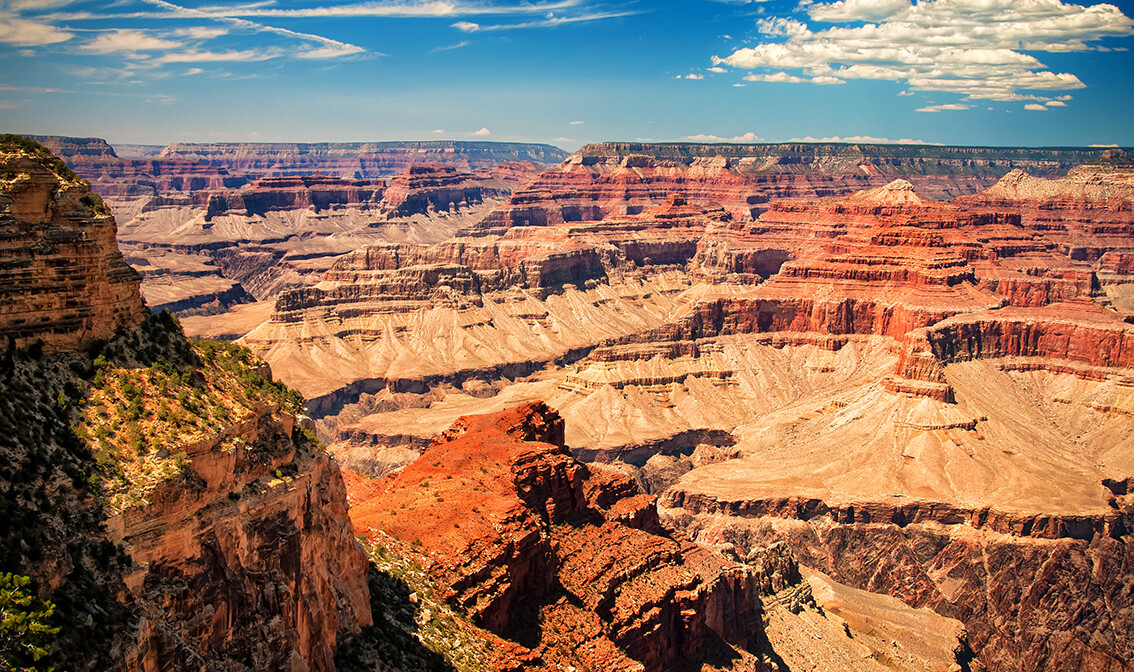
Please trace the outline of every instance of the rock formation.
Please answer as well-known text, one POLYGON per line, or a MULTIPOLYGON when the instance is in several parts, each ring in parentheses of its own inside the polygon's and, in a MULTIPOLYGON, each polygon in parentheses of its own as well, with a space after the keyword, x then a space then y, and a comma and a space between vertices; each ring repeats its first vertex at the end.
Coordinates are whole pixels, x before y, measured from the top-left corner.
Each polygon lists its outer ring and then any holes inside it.
MULTIPOLYGON (((711 545, 733 545, 739 554, 783 540, 806 564, 858 589, 884 593, 962 621, 979 663, 991 669, 1127 669, 1128 647, 1129 516, 1125 482, 1131 472, 1133 327, 1125 314, 1100 303, 1099 266, 1024 221, 1019 208, 927 200, 909 182, 897 181, 845 197, 773 202, 752 222, 736 217, 725 207, 675 196, 641 210, 518 224, 501 218, 521 204, 521 193, 461 242, 413 252, 406 260, 449 259, 516 240, 592 247, 604 266, 594 290, 615 278, 685 277, 689 299, 657 325, 598 342, 578 361, 549 366, 526 380, 511 382, 488 368, 447 379, 441 359, 420 387, 362 386, 350 421, 334 425, 338 438, 331 448, 394 471, 422 452, 423 441, 463 413, 499 409, 530 398, 543 398, 567 420, 567 441, 577 459, 610 463, 662 497, 663 522, 711 545), (395 395, 426 390, 419 403, 395 395)), ((397 276, 416 267, 388 250, 367 255, 373 271, 344 273, 326 282, 344 300, 305 306, 301 324, 348 313, 352 322, 327 320, 345 335, 368 316, 422 310, 421 299, 391 290, 397 276)), ((463 285, 448 281, 454 308, 461 311, 481 273, 468 268, 463 285)), ((499 342, 496 323, 477 332, 476 345, 499 342)), ((290 336, 270 343, 276 353, 297 352, 290 336)), ((428 460, 430 448, 405 470, 428 460)))
POLYGON ((187 341, 172 315, 145 316, 135 272, 123 263, 114 241, 114 220, 82 181, 41 147, 19 137, 2 138, 4 237, 10 244, 0 275, 5 297, 2 327, 10 342, 0 369, 0 459, 1 571, 30 575, 39 595, 58 604, 59 641, 46 663, 78 670, 242 670, 287 669, 332 670, 337 640, 370 622, 365 556, 353 536, 341 474, 299 419, 303 398, 271 380, 269 368, 239 347, 187 341), (44 320, 24 319, 33 308, 44 320))
POLYGON ((26 346, 40 340, 53 349, 77 350, 94 340, 108 337, 117 327, 137 325, 146 315, 138 291, 140 276, 122 260, 115 243, 116 222, 99 197, 90 191, 89 185, 41 147, 12 135, 0 139, 0 246, 3 274, 0 284, 0 339, 6 340, 9 348, 26 346))
POLYGON ((182 159, 225 168, 234 171, 281 175, 321 173, 363 179, 371 179, 399 174, 416 165, 446 165, 468 171, 510 162, 530 162, 550 166, 566 158, 566 153, 554 146, 522 143, 432 141, 424 142, 321 143, 177 143, 167 146, 159 155, 164 159, 182 159))
POLYGON ((692 202, 718 202, 738 221, 750 221, 766 209, 768 202, 782 198, 812 198, 845 195, 857 190, 883 185, 899 177, 911 181, 922 192, 937 199, 978 192, 1014 168, 1025 168, 1045 176, 1058 176, 1073 166, 1099 157, 1104 150, 1065 150, 813 144, 728 145, 603 143, 584 146, 558 167, 548 170, 531 186, 513 196, 508 203, 475 227, 479 230, 513 226, 544 226, 583 220, 599 220, 612 215, 633 214, 658 204, 673 192, 681 193, 692 202))
MULTIPOLYGON (((188 315, 222 313, 236 303, 273 298, 282 289, 314 284, 336 256, 373 242, 432 242, 442 240, 510 193, 511 185, 493 177, 489 171, 475 175, 443 166, 421 166, 390 180, 352 180, 319 175, 262 178, 240 189, 198 190, 188 195, 152 198, 122 229, 120 238, 129 256, 144 265, 145 282, 142 289, 155 309, 166 307, 188 315)), ((531 173, 532 168, 517 165, 510 177, 531 173)))
POLYGON ((526 668, 561 665, 653 670, 671 669, 682 660, 696 660, 720 640, 754 652, 760 643, 760 608, 752 571, 665 535, 658 525, 651 498, 637 494, 632 480, 592 470, 573 459, 563 445, 563 421, 544 405, 535 402, 492 416, 464 417, 434 441, 427 454, 354 508, 359 526, 379 528, 400 539, 420 545, 429 555, 428 571, 449 589, 448 599, 489 630, 529 644, 534 654, 526 668))

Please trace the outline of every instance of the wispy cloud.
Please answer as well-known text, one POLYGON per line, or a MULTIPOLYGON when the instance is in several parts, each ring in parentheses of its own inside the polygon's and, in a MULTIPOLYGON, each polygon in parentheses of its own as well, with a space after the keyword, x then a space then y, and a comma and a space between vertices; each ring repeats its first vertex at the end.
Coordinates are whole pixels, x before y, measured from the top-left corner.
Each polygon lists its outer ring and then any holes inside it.
POLYGON ((435 47, 428 52, 431 53, 435 53, 449 51, 463 48, 464 47, 469 46, 470 42, 468 41, 462 41, 455 44, 444 46, 435 47))
MULTIPOLYGON (((838 2, 802 5, 813 22, 853 24, 819 29, 793 18, 760 19, 756 24, 765 41, 712 59, 713 65, 765 70, 764 74, 786 73, 816 83, 836 83, 826 78, 888 80, 907 84, 911 90, 948 92, 965 96, 965 100, 1049 100, 1023 91, 1049 92, 1082 88, 1085 84, 1073 73, 1050 71, 1039 59, 1025 52, 1059 53, 1097 49, 1099 39, 1134 35, 1134 23, 1113 5, 1101 4, 1087 7, 1050 0, 922 0, 915 5, 908 0, 842 0, 838 2)), ((761 79, 755 81, 796 81, 780 79, 761 79)))
POLYGON ((591 22, 640 14, 640 11, 621 11, 591 12, 575 15, 558 16, 548 12, 548 17, 538 20, 521 22, 517 23, 484 25, 479 23, 464 21, 455 22, 450 26, 466 33, 556 27, 570 24, 591 22))
POLYGON ((829 143, 866 144, 894 144, 917 145, 932 145, 937 144, 916 139, 902 138, 897 140, 881 137, 862 135, 854 136, 832 136, 820 138, 809 136, 801 138, 791 138, 786 142, 829 143))
POLYGON ((949 104, 931 105, 915 109, 918 112, 929 112, 931 113, 943 111, 960 111, 972 109, 973 105, 954 103, 949 104))
POLYGON ((749 132, 729 138, 708 134, 699 134, 687 136, 680 139, 687 141, 711 143, 749 143, 760 142, 763 140, 753 132, 749 132))
POLYGON ((80 49, 97 54, 108 54, 116 52, 132 52, 176 49, 182 46, 181 42, 156 37, 140 30, 126 29, 116 29, 98 35, 92 40, 81 46, 80 49))

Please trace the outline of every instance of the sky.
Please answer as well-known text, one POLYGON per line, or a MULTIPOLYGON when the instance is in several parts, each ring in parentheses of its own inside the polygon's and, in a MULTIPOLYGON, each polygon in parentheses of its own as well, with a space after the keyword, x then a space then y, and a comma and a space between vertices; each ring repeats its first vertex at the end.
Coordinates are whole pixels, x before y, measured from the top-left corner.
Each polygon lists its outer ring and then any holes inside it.
POLYGON ((615 141, 777 142, 804 140, 1002 146, 1134 145, 1134 1, 1078 5, 1058 0, 765 0, 175 0, 114 0, 100 3, 68 0, 0 0, 0 132, 102 137, 114 144, 165 144, 173 142, 334 142, 436 139, 541 142, 571 151, 588 142, 615 141))

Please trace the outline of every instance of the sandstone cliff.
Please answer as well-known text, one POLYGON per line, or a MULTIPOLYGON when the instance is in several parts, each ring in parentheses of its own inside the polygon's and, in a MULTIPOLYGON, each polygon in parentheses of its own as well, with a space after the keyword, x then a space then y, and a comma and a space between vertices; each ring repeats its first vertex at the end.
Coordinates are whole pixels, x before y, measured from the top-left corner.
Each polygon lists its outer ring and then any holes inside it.
MULTIPOLYGON (((17 307, 55 292, 54 301, 80 316, 74 332, 48 312, 47 331, 19 330, 0 367, 3 429, 0 506, 3 516, 0 570, 32 576, 37 593, 58 605, 59 640, 49 662, 72 669, 189 670, 332 669, 337 638, 370 622, 364 555, 354 539, 339 471, 297 419, 303 398, 271 380, 268 368, 239 347, 189 342, 169 313, 144 318, 136 274, 122 262, 113 240, 114 219, 97 207, 82 183, 41 148, 18 138, 6 153, 6 202, 13 239, 44 229, 52 241, 80 241, 80 261, 91 260, 92 283, 68 284, 48 274, 32 275, 25 257, 57 252, 49 243, 17 248, 16 261, 0 267, 0 284, 17 307), (126 278, 116 286, 105 279, 112 272, 126 278), (24 349, 14 347, 33 337, 42 342, 24 349), (58 233, 57 215, 74 231, 58 233), (95 224, 86 232, 80 214, 95 224)), ((41 267, 67 269, 69 260, 50 260, 41 267)))
POLYGON ((109 336, 117 327, 137 325, 146 315, 138 291, 140 276, 124 262, 115 244, 115 221, 99 197, 91 192, 88 185, 42 148, 14 135, 0 137, 0 258, 3 262, 3 275, 0 284, 0 339, 6 340, 9 348, 26 346, 40 340, 53 349, 78 350, 91 341, 109 336))

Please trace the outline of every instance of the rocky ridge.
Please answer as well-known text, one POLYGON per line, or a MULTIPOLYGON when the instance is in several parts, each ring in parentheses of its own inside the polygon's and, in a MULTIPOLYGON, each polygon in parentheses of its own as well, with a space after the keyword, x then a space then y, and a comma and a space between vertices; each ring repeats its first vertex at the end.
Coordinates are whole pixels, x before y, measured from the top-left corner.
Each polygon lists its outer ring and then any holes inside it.
MULTIPOLYGON (((190 344, 171 315, 145 317, 135 273, 122 263, 113 239, 114 219, 93 201, 81 204, 87 187, 42 148, 21 138, 4 138, 3 161, 14 188, 5 194, 15 232, 66 230, 62 239, 81 242, 79 260, 94 259, 123 268, 119 285, 81 292, 43 276, 28 278, 23 257, 0 268, 0 285, 7 286, 15 306, 49 291, 71 293, 59 301, 80 315, 94 314, 98 328, 19 334, 40 341, 27 348, 9 347, 0 371, 4 403, 0 508, 4 512, 2 570, 31 576, 38 595, 59 605, 60 638, 48 662, 74 669, 332 670, 337 638, 370 622, 364 555, 354 540, 339 470, 298 419, 303 399, 270 379, 269 369, 243 349, 206 343, 190 344)), ((40 244, 36 255, 56 252, 40 244)))
POLYGON ((4 276, 0 289, 0 335, 11 347, 25 347, 39 340, 53 349, 77 350, 96 339, 108 337, 117 327, 137 325, 146 315, 138 292, 140 276, 124 262, 115 245, 115 219, 86 183, 44 149, 15 136, 0 137, 2 156, 0 167, 0 255, 4 276))
POLYGON ((604 143, 584 146, 556 168, 550 170, 469 232, 493 231, 512 226, 552 226, 566 222, 599 220, 612 215, 636 213, 661 203, 670 193, 679 192, 691 201, 720 203, 738 222, 755 219, 776 199, 839 196, 882 185, 899 178, 912 182, 920 191, 933 198, 947 198, 980 191, 1014 168, 1023 168, 1045 176, 1060 176, 1073 166, 1098 158, 1105 150, 1066 150, 823 144, 711 145, 689 144, 604 143))

